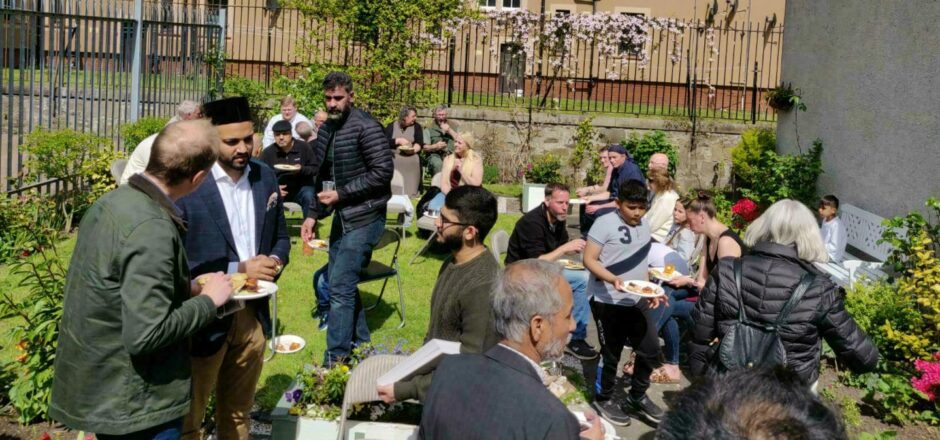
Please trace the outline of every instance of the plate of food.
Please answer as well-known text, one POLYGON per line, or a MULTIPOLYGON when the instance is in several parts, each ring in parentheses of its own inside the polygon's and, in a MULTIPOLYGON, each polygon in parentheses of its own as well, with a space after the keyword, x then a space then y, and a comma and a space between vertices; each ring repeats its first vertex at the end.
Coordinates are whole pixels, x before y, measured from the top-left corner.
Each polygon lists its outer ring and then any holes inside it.
POLYGON ((560 259, 556 261, 566 269, 573 270, 583 270, 585 269, 584 265, 580 262, 574 260, 566 259, 560 259))
POLYGON ((283 171, 297 171, 301 169, 301 165, 297 164, 293 165, 289 164, 276 164, 272 167, 276 170, 283 171))
POLYGON ((329 248, 329 244, 326 240, 318 239, 313 239, 307 243, 310 247, 316 250, 320 250, 327 251, 329 248))
MULTIPOLYGON (((230 275, 230 281, 232 288, 235 293, 232 298, 236 300, 248 300, 262 298, 275 293, 278 289, 277 285, 271 282, 250 278, 244 273, 235 273, 230 275)), ((208 281, 209 277, 203 276, 197 279, 197 283, 202 286, 208 281)))
POLYGON ((653 267, 649 269, 649 272, 652 277, 664 281, 670 281, 676 277, 685 276, 685 275, 678 271, 676 271, 674 265, 666 264, 665 267, 653 267))
POLYGON ((666 295, 664 289, 660 286, 647 281, 635 280, 623 281, 620 289, 624 292, 644 298, 653 298, 666 295))
POLYGON ((414 147, 410 144, 408 145, 400 145, 398 148, 399 152, 406 153, 412 153, 415 151, 414 147))
POLYGON ((304 339, 295 335, 281 335, 276 337, 268 343, 270 348, 280 354, 288 354, 297 352, 303 349, 306 344, 304 339))

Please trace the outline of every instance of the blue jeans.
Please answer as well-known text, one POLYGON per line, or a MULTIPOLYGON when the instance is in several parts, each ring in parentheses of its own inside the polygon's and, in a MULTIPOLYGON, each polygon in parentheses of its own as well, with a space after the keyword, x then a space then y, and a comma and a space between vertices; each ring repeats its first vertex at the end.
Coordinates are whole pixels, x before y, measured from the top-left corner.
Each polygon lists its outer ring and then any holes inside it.
POLYGON ((677 320, 681 319, 687 322, 691 322, 691 313, 695 305, 694 302, 684 300, 690 296, 690 292, 686 289, 676 289, 664 284, 663 287, 669 298, 669 307, 665 308, 661 307, 662 311, 657 322, 657 329, 661 332, 664 343, 664 349, 665 363, 669 364, 678 365, 679 361, 680 342, 681 337, 677 320))
POLYGON ((183 417, 175 420, 137 432, 119 435, 96 434, 97 439, 102 440, 116 439, 127 440, 177 440, 181 438, 182 427, 183 423, 183 417))
POLYGON ((328 277, 329 265, 327 264, 315 271, 313 277, 313 287, 317 302, 317 314, 322 315, 329 312, 330 308, 329 275, 328 277))
POLYGON ((294 194, 288 194, 284 201, 292 201, 300 205, 305 219, 306 218, 311 204, 316 196, 316 192, 314 186, 303 186, 294 194))
POLYGON ((587 329, 590 307, 586 293, 586 289, 589 273, 585 270, 571 270, 565 269, 563 273, 566 280, 571 287, 573 295, 573 308, 572 313, 576 323, 576 328, 571 334, 571 340, 585 340, 587 337, 587 329))
POLYGON ((373 250, 384 232, 385 217, 347 232, 343 230, 339 213, 335 213, 333 219, 330 240, 328 269, 330 313, 328 321, 327 342, 327 349, 324 354, 324 365, 331 365, 349 357, 353 345, 370 342, 369 331, 361 298, 357 287, 360 279, 360 271, 370 263, 373 250))

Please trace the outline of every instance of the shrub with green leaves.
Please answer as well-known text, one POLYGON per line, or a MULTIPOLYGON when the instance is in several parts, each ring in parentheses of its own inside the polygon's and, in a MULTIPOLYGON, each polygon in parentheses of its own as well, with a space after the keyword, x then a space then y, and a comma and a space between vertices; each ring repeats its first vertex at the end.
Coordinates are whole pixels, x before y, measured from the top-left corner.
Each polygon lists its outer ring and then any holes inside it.
POLYGON ((28 135, 22 149, 26 155, 24 181, 28 183, 37 183, 47 179, 58 179, 65 184, 52 197, 64 222, 64 230, 70 230, 74 217, 79 216, 102 195, 116 186, 110 171, 111 162, 120 155, 114 151, 113 145, 109 139, 68 129, 51 131, 40 128, 28 135))
POLYGON ((255 127, 263 129, 263 125, 268 117, 273 113, 264 110, 268 108, 268 96, 265 86, 262 82, 236 75, 231 75, 226 77, 223 83, 223 97, 230 97, 241 96, 247 99, 253 112, 255 127))
POLYGON ((121 135, 124 147, 128 155, 133 152, 141 141, 151 135, 160 131, 166 125, 168 118, 152 117, 144 117, 135 122, 124 124, 121 128, 121 135))
POLYGON ((663 153, 667 155, 669 159, 669 174, 674 176, 678 160, 678 150, 667 138, 663 131, 658 130, 646 133, 642 136, 637 136, 634 132, 629 139, 623 141, 623 144, 632 156, 634 161, 646 175, 650 157, 656 153, 663 153))
MULTIPOLYGON (((595 169, 599 167, 605 172, 599 162, 598 153, 595 147, 595 140, 597 133, 592 124, 593 117, 588 117, 578 123, 574 138, 574 145, 568 163, 572 174, 570 181, 574 187, 580 187, 585 180, 595 183, 597 178, 595 169), (586 179, 582 179, 581 174, 582 167, 585 166, 585 160, 588 160, 587 167, 586 179)), ((603 173, 600 177, 602 181, 604 177, 603 173)))
POLYGON ((560 183, 563 181, 561 173, 563 164, 560 158, 556 155, 549 153, 537 157, 533 160, 532 167, 525 172, 526 180, 532 183, 548 184, 549 183, 560 183))
POLYGON ((931 214, 926 216, 915 210, 904 216, 898 216, 884 221, 886 229, 879 243, 888 242, 892 247, 892 251, 887 260, 888 264, 899 274, 913 269, 915 252, 913 248, 919 244, 913 242, 911 238, 924 234, 929 241, 928 246, 936 255, 940 255, 940 200, 935 197, 929 197, 925 205, 926 211, 931 214))
POLYGON ((742 133, 740 142, 731 151, 733 170, 737 180, 737 185, 746 187, 750 186, 754 180, 757 173, 756 167, 765 152, 776 152, 776 138, 774 130, 759 128, 747 130, 742 133))
POLYGON ((782 199, 794 199, 800 201, 809 206, 815 206, 817 199, 816 186, 818 178, 822 171, 821 159, 823 148, 822 141, 817 139, 807 153, 794 155, 779 155, 773 151, 764 151, 757 161, 753 163, 750 186, 740 188, 743 196, 750 199, 762 207, 767 207, 782 199))
POLYGON ((274 83, 275 88, 280 95, 288 95, 294 98, 298 111, 312 120, 316 112, 323 109, 323 99, 322 82, 325 76, 329 72, 323 66, 317 65, 309 65, 300 69, 293 78, 276 72, 274 83))

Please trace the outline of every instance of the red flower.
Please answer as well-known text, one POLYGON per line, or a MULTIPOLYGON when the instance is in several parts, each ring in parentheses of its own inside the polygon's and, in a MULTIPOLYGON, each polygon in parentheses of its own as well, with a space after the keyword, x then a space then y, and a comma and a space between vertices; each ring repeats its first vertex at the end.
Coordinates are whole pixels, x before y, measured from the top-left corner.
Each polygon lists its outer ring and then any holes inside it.
POLYGON ((754 221, 760 214, 757 204, 751 200, 746 198, 742 198, 735 203, 732 207, 732 213, 736 215, 748 223, 754 221))

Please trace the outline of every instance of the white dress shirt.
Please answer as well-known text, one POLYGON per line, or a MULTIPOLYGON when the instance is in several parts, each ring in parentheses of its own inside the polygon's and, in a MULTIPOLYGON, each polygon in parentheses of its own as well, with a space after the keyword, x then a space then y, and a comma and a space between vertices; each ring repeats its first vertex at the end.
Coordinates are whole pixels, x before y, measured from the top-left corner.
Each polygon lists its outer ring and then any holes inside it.
POLYGON ((247 260, 256 255, 255 236, 255 209, 253 201, 253 194, 248 179, 248 175, 251 165, 247 165, 240 179, 235 183, 217 162, 212 166, 212 175, 218 187, 224 206, 239 260, 229 263, 228 272, 233 273, 237 272, 238 262, 247 260))
POLYGON ((830 259, 833 262, 839 263, 843 261, 846 245, 846 232, 840 218, 837 216, 830 221, 823 220, 820 230, 830 259))
MULTIPOLYGON (((283 120, 283 116, 279 113, 270 119, 264 131, 263 135, 261 148, 263 149, 275 143, 273 128, 273 125, 277 122, 283 120)), ((292 126, 292 134, 294 138, 301 139, 301 137, 296 131, 297 124, 303 121, 308 122, 315 133, 317 129, 315 124, 314 124, 305 116, 301 113, 297 112, 290 122, 292 126)))

